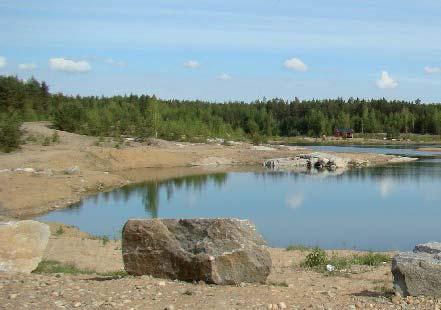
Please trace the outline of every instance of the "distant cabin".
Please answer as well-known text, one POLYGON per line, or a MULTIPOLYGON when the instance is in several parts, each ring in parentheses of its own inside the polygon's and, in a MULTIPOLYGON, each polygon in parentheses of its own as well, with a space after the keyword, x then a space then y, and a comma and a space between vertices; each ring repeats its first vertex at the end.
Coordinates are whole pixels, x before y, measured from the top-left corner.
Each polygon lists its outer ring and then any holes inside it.
POLYGON ((354 132, 354 130, 352 129, 348 129, 336 128, 334 131, 334 136, 336 137, 349 138, 353 138, 354 132))

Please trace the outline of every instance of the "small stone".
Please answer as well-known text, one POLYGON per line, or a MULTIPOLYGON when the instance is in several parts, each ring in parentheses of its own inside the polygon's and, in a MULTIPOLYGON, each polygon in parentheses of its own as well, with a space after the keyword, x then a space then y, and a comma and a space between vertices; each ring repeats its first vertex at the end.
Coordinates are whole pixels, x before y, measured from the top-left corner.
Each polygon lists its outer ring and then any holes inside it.
POLYGON ((391 300, 392 302, 393 303, 399 305, 401 302, 401 298, 399 296, 395 295, 394 295, 391 300))
POLYGON ((161 281, 157 284, 160 286, 165 286, 166 285, 165 281, 161 281))
POLYGON ((76 302, 74 305, 75 308, 77 308, 81 306, 82 305, 81 302, 76 302))
POLYGON ((285 303, 286 302, 279 302, 277 306, 278 306, 278 309, 287 309, 287 307, 285 303))
POLYGON ((9 299, 14 299, 18 297, 18 294, 10 294, 9 297, 9 299))
POLYGON ((171 305, 166 306, 164 309, 165 310, 175 310, 175 306, 171 304, 171 305))

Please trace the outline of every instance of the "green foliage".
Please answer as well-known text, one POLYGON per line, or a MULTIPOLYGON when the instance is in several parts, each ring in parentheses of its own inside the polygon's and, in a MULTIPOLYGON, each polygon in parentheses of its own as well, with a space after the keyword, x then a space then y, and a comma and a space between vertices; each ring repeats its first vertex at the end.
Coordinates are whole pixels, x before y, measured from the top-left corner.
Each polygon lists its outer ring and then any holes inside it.
POLYGON ((371 252, 359 254, 355 254, 350 256, 339 256, 334 253, 329 257, 325 251, 317 247, 316 247, 307 255, 305 261, 302 261, 301 266, 310 268, 314 268, 318 270, 325 271, 325 266, 329 264, 335 267, 336 270, 341 270, 346 269, 354 265, 378 266, 385 262, 390 262, 392 258, 388 255, 383 253, 375 253, 371 252))
POLYGON ((303 266, 311 268, 325 265, 327 261, 327 256, 326 252, 322 249, 318 247, 315 247, 306 257, 306 259, 302 262, 302 266, 303 266))
MULTIPOLYGON (((15 121, 51 120, 56 129, 88 135, 113 137, 132 136, 143 138, 154 137, 177 140, 202 141, 207 138, 224 138, 230 140, 247 139, 257 143, 263 143, 268 136, 287 136, 308 135, 313 136, 332 135, 335 128, 352 128, 363 135, 377 133, 387 133, 389 138, 396 138, 401 134, 441 134, 441 104, 422 104, 417 100, 413 102, 397 100, 389 101, 383 98, 370 100, 350 98, 346 101, 341 98, 317 100, 305 100, 301 101, 297 98, 291 101, 276 98, 269 100, 257 100, 250 103, 238 102, 216 103, 194 100, 162 100, 153 96, 139 95, 103 97, 66 96, 61 94, 50 94, 47 85, 32 78, 26 81, 13 77, 0 76, 0 103, 1 127, 16 128, 2 124, 6 121, 12 122, 10 116, 15 115, 15 121)), ((17 143, 13 143, 9 149, 17 148, 17 143)))
POLYGON ((57 261, 47 260, 48 261, 44 261, 40 262, 36 269, 32 273, 43 274, 60 273, 77 275, 75 274, 89 274, 94 273, 90 271, 78 269, 77 267, 72 264, 67 264, 61 263, 57 261))
POLYGON ((59 236, 63 234, 64 232, 64 230, 62 226, 59 226, 55 232, 55 235, 59 236))
POLYGON ((75 265, 71 264, 62 263, 57 261, 49 260, 42 260, 37 267, 33 272, 37 274, 49 274, 58 273, 75 275, 84 274, 96 274, 101 276, 112 277, 123 277, 128 275, 125 271, 116 271, 101 273, 95 272, 91 270, 81 269, 77 268, 75 265))
POLYGON ((300 251, 302 252, 309 251, 313 248, 304 245, 298 244, 294 245, 290 245, 286 247, 286 250, 289 251, 300 251))
POLYGON ((16 149, 20 144, 22 133, 20 129, 21 123, 15 116, 9 115, 0 115, 0 151, 6 152, 10 152, 16 149))
POLYGON ((382 264, 384 262, 389 262, 391 261, 391 257, 387 254, 379 253, 367 252, 369 253, 354 256, 353 258, 354 264, 372 266, 378 266, 382 264))

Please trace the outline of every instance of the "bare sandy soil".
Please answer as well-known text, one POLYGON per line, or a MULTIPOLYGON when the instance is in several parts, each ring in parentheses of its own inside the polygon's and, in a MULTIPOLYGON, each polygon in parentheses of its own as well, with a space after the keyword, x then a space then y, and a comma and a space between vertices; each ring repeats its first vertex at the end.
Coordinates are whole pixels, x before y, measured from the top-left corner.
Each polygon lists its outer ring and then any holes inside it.
MULTIPOLYGON (((297 250, 292 251, 270 248, 273 264, 272 272, 265 284, 250 284, 244 283, 238 286, 218 286, 201 283, 190 283, 149 277, 115 276, 96 274, 82 274, 78 275, 62 274, 0 275, 0 309, 68 309, 77 308, 94 309, 285 309, 325 309, 438 309, 439 300, 427 298, 414 298, 402 299, 392 296, 392 279, 389 261, 379 267, 355 266, 343 273, 332 275, 300 267, 300 263, 306 256, 308 252, 297 250)), ((110 241, 106 243, 68 226, 50 223, 52 232, 62 227, 64 232, 51 236, 45 259, 58 261, 75 265, 82 269, 96 270, 100 273, 123 270, 120 241, 110 241)), ((338 256, 354 255, 355 251, 331 251, 338 256)))
MULTIPOLYGON (((292 156, 302 153, 308 153, 312 151, 301 147, 277 146, 255 146, 245 143, 229 146, 217 144, 199 144, 154 140, 150 145, 133 142, 121 148, 112 147, 112 142, 99 144, 97 138, 59 131, 60 142, 45 146, 41 145, 44 137, 51 137, 54 132, 46 122, 24 123, 23 129, 28 137, 33 137, 35 141, 25 144, 21 150, 8 154, 0 154, 0 215, 21 218, 29 217, 52 210, 68 206, 86 196, 101 191, 105 191, 134 182, 165 179, 170 177, 205 173, 213 171, 224 171, 242 169, 259 169, 265 159, 271 158, 292 156), (66 173, 66 169, 79 166, 79 170, 72 173, 66 173)), ((373 166, 397 161, 397 156, 369 154, 340 154, 338 156, 367 161, 373 166)))
MULTIPOLYGON (((300 267, 299 263, 305 258, 307 252, 270 249, 274 267, 266 284, 245 284, 238 286, 215 286, 202 283, 189 283, 144 277, 125 277, 104 276, 98 273, 122 271, 121 241, 106 241, 62 224, 50 223, 52 235, 45 254, 45 260, 54 260, 97 273, 78 275, 60 274, 0 275, 0 309, 63 309, 80 308, 155 309, 270 309, 353 309, 434 309, 438 301, 430 299, 405 299, 391 298, 392 281, 389 262, 379 267, 366 267, 356 266, 342 274, 332 276, 300 267)), ((162 180, 173 177, 223 171, 236 171, 261 169, 262 162, 267 158, 283 157, 312 152, 307 149, 283 146, 255 146, 244 144, 231 146, 160 141, 153 141, 152 145, 131 142, 130 146, 119 148, 111 147, 111 141, 98 146, 96 138, 59 131, 61 141, 48 146, 42 146, 42 139, 53 134, 47 123, 25 123, 24 128, 28 135, 37 137, 37 141, 24 145, 22 149, 13 154, 0 154, 0 216, 23 218, 65 207, 87 195, 132 183, 150 180, 162 180), (80 168, 69 171, 65 170, 76 166, 80 168)), ((371 166, 397 162, 397 157, 371 154, 338 154, 347 158, 370 161, 371 166)), ((339 255, 353 255, 353 251, 335 251, 339 255)))

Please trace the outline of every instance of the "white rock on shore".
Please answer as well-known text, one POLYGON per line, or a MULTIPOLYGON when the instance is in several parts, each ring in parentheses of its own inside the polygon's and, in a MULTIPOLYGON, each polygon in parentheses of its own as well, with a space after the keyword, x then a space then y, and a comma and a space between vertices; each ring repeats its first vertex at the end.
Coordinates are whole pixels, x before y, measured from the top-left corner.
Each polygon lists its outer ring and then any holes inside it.
POLYGON ((30 273, 36 268, 41 261, 50 236, 50 230, 48 225, 32 220, 26 220, 22 221, 16 221, 0 222, 0 272, 13 273, 30 273))

